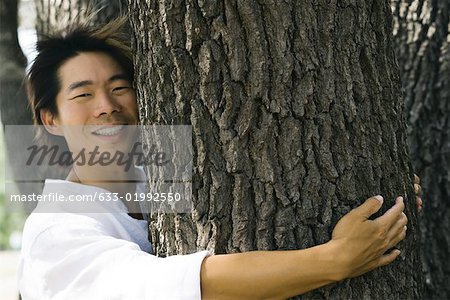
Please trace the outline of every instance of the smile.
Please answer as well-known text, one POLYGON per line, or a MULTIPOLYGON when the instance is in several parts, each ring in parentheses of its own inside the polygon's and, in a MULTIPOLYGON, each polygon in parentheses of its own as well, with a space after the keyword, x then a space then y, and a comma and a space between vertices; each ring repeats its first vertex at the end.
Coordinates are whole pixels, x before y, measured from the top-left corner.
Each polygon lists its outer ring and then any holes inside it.
POLYGON ((92 132, 95 135, 108 136, 112 136, 116 135, 120 132, 125 128, 125 125, 113 125, 115 126, 110 126, 99 129, 92 132))

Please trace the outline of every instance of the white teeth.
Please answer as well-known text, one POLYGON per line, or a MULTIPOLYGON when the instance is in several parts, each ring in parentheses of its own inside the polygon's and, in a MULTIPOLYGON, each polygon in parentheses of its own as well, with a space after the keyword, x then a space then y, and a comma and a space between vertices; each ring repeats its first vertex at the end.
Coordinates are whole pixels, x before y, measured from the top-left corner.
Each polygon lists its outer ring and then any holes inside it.
POLYGON ((93 132, 94 134, 99 135, 106 136, 110 136, 118 134, 124 127, 124 125, 116 125, 118 126, 114 126, 100 129, 93 132))

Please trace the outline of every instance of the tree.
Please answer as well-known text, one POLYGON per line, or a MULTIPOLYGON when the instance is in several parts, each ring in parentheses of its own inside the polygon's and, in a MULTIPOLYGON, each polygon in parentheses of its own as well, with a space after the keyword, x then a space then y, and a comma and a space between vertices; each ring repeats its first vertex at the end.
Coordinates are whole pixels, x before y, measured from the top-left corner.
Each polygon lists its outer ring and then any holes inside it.
MULTIPOLYGON (((27 98, 24 83, 25 69, 27 61, 20 47, 18 39, 18 0, 0 0, 0 77, 0 109, 2 126, 2 130, 5 131, 5 126, 10 125, 32 125, 32 113, 28 108, 27 98)), ((5 140, 6 160, 11 161, 11 155, 21 144, 17 137, 6 135, 5 140)), ((33 190, 27 185, 20 183, 15 185, 21 192, 29 192, 33 190)), ((11 192, 12 185, 8 185, 6 189, 11 192)), ((1 168, 7 169, 6 165, 1 168)), ((12 177, 8 174, 9 179, 12 177)))
POLYGON ((390 8, 385 1, 375 0, 371 1, 337 2, 229 0, 223 1, 162 1, 138 0, 129 2, 135 55, 136 85, 143 124, 192 124, 194 161, 192 214, 157 214, 150 225, 151 241, 157 255, 183 254, 206 248, 215 253, 228 253, 256 250, 293 249, 309 247, 329 240, 332 228, 339 218, 362 200, 378 193, 390 200, 400 194, 408 198, 409 238, 400 246, 405 254, 399 262, 365 276, 321 289, 304 296, 308 298, 421 298, 422 275, 415 268, 420 264, 418 232, 412 190, 412 174, 407 152, 405 119, 398 70, 394 57, 390 8))
POLYGON ((26 94, 23 84, 23 80, 25 72, 26 63, 26 59, 19 45, 17 32, 18 22, 17 16, 18 4, 17 0, 1 0, 0 3, 0 63, 2 67, 0 70, 0 105, 1 117, 3 125, 22 124, 31 124, 31 114, 27 107, 26 94))
POLYGON ((400 67, 407 108, 409 128, 408 132, 412 159, 415 170, 422 178, 422 185, 424 193, 425 205, 422 229, 425 261, 424 270, 426 274, 426 298, 435 299, 450 299, 450 288, 447 283, 450 275, 450 238, 448 234, 450 230, 450 180, 448 169, 450 162, 450 124, 447 119, 450 114, 450 53, 449 44, 450 38, 449 25, 450 1, 412 1, 397 0, 392 2, 395 22, 394 31, 396 50, 400 67))
POLYGON ((68 24, 76 20, 81 20, 94 13, 92 21, 95 23, 105 23, 113 19, 126 10, 127 5, 126 0, 116 0, 112 1, 102 0, 96 0, 92 1, 86 0, 34 0, 37 11, 37 20, 36 29, 39 34, 51 32, 56 29, 63 29, 68 24))

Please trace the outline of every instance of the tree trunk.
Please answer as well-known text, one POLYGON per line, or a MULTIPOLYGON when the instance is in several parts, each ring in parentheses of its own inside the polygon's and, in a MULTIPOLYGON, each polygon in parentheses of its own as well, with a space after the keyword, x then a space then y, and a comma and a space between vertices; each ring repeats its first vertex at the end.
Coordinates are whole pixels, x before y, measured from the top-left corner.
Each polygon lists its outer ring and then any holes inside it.
POLYGON ((0 94, 0 104, 1 118, 3 126, 8 125, 19 124, 24 125, 32 123, 31 113, 27 107, 27 100, 23 81, 25 73, 26 59, 19 45, 17 32, 18 24, 17 14, 18 10, 18 0, 0 0, 0 94))
POLYGON ((35 0, 35 3, 37 11, 37 21, 36 27, 38 34, 48 33, 55 30, 63 29, 71 22, 75 20, 83 20, 91 14, 95 12, 94 16, 90 16, 93 23, 105 23, 113 19, 126 10, 127 4, 126 0, 115 0, 113 1, 105 0, 35 0))
MULTIPOLYGON (((19 45, 18 38, 18 0, 0 0, 0 102, 1 121, 3 126, 2 130, 5 132, 5 126, 10 125, 32 125, 32 114, 28 107, 28 104, 25 85, 24 86, 25 69, 27 61, 19 45)), ((15 136, 5 135, 6 159, 4 169, 9 180, 15 177, 11 174, 17 174, 14 169, 6 169, 6 165, 10 165, 11 156, 23 143, 15 136)), ((5 185, 7 193, 16 193, 17 190, 23 193, 31 193, 35 190, 29 186, 31 185, 20 183, 5 185)))
POLYGON ((386 1, 287 1, 228 0, 224 1, 164 1, 138 0, 129 2, 135 54, 136 83, 143 124, 192 124, 194 159, 192 214, 161 214, 153 217, 150 227, 151 239, 156 254, 161 256, 207 249, 215 253, 229 253, 255 250, 300 249, 326 242, 337 220, 367 197, 381 193, 386 200, 383 210, 391 206, 395 196, 402 195, 407 198, 408 239, 399 246, 404 254, 396 263, 366 275, 309 293, 304 298, 370 299, 394 299, 421 298, 422 274, 416 271, 421 262, 419 256, 419 239, 412 186, 412 174, 408 160, 404 111, 398 71, 394 58, 390 7, 386 1))
POLYGON ((394 29, 396 48, 406 100, 409 128, 408 133, 412 159, 415 170, 422 178, 423 196, 425 200, 424 207, 424 215, 422 227, 424 251, 424 270, 426 274, 426 284, 425 297, 431 299, 450 299, 450 287, 448 283, 450 276, 450 176, 448 171, 450 164, 450 51, 449 47, 450 39, 450 2, 425 0, 413 1, 397 0, 393 2, 395 24, 394 29))

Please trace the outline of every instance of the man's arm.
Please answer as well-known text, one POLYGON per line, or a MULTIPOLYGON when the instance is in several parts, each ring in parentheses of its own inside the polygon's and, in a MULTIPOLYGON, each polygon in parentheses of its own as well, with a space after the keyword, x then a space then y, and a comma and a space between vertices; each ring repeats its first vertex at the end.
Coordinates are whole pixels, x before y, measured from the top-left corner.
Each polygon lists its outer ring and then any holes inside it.
POLYGON ((403 212, 404 208, 402 197, 396 198, 396 204, 383 215, 374 220, 367 219, 380 209, 383 201, 380 195, 367 199, 365 203, 347 214, 339 221, 333 231, 332 238, 328 243, 302 250, 280 251, 258 251, 236 254, 216 255, 205 258, 201 268, 201 286, 203 299, 234 299, 239 298, 252 299, 271 298, 275 299, 292 297, 333 282, 361 275, 376 268, 390 263, 400 254, 400 250, 394 250, 387 254, 383 254, 405 238, 407 218, 403 212))

